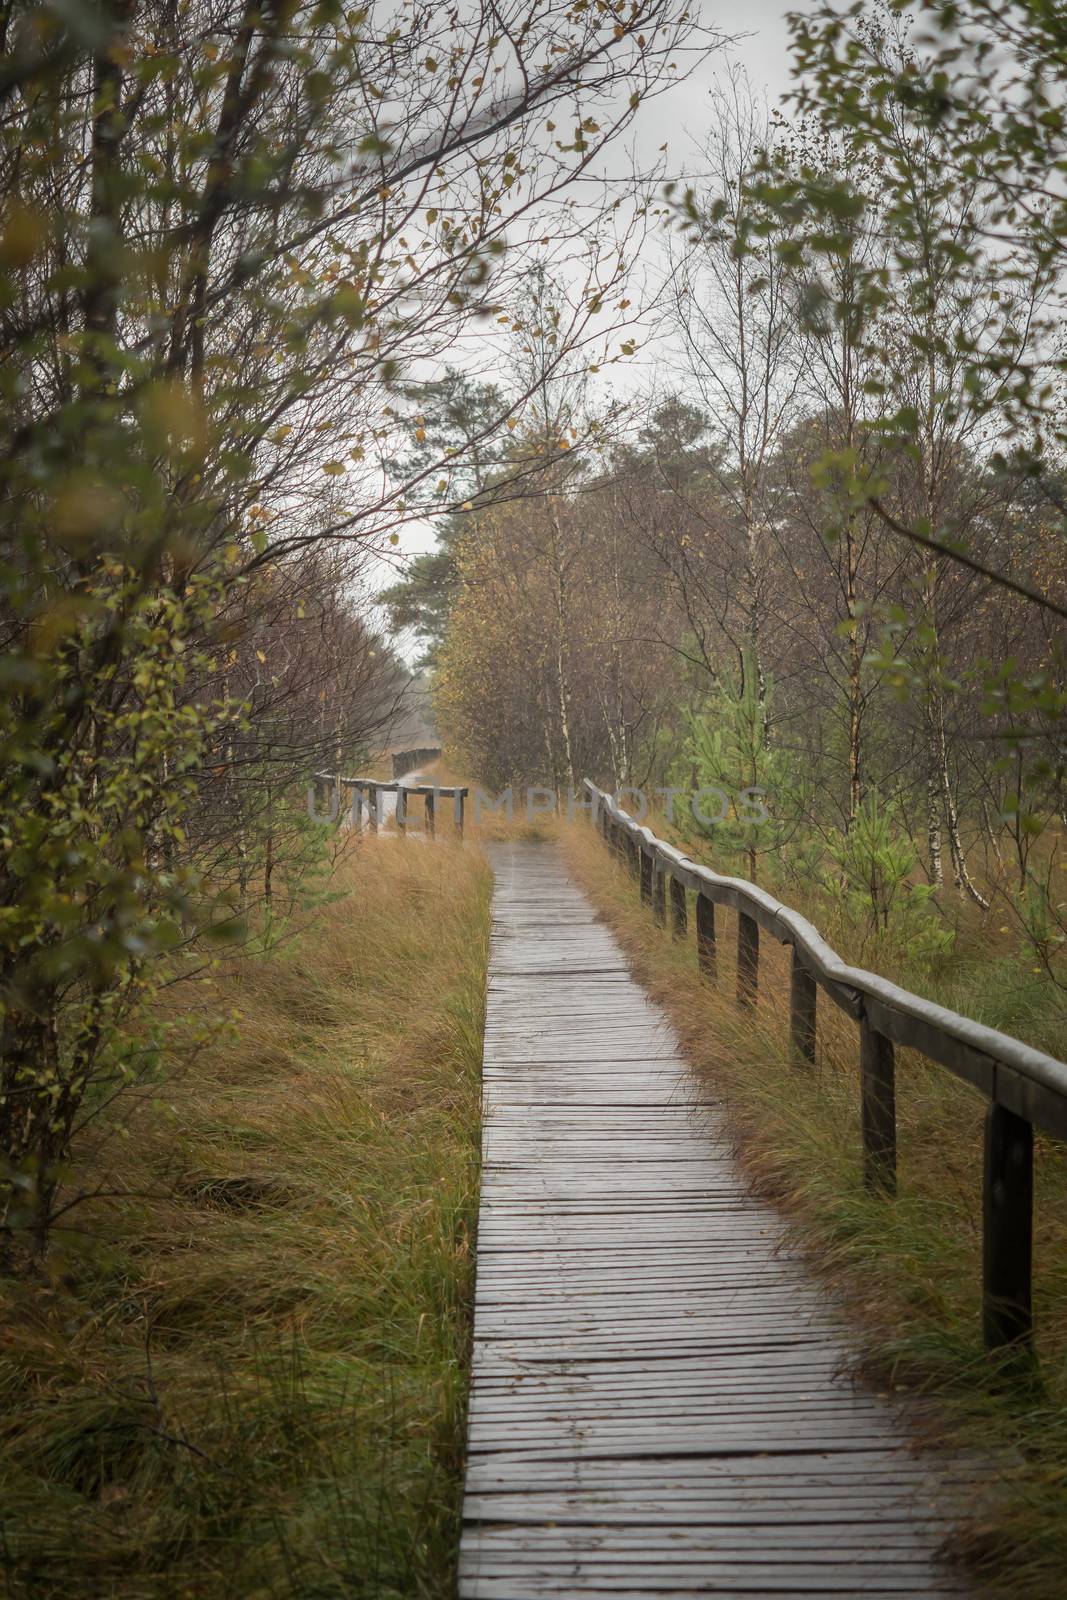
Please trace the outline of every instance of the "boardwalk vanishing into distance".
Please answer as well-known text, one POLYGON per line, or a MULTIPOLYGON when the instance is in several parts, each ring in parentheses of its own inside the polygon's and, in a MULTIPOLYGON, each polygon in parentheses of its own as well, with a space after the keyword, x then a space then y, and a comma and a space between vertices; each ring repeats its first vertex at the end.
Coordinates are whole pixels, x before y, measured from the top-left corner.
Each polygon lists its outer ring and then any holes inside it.
POLYGON ((485 1040, 483 1161, 469 1438, 460 1575, 461 1600, 537 1600, 546 1596, 846 1596, 961 1595, 968 1587, 936 1554, 958 1515, 963 1469, 917 1452, 896 1407, 848 1376, 855 1353, 821 1286, 786 1242, 780 1216, 746 1189, 711 1093, 690 1074, 666 1018, 631 978, 622 951, 549 845, 511 843, 492 848, 496 880, 485 1040))

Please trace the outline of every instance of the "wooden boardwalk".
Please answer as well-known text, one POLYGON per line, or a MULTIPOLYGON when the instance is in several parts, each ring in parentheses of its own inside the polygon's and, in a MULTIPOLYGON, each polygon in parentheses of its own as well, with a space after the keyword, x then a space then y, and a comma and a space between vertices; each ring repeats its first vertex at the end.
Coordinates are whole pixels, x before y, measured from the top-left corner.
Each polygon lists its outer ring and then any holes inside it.
POLYGON ((893 1406, 849 1381, 847 1337, 820 1287, 784 1242, 780 1218, 746 1190, 715 1108, 685 1067, 666 1018, 630 977, 622 952, 549 846, 515 844, 493 849, 496 883, 485 1046, 485 1118, 472 1387, 460 1576, 461 1600, 533 1600, 537 1597, 842 1596, 958 1595, 966 1591, 935 1555, 953 1520, 953 1475, 947 1466, 916 1458, 893 1406))

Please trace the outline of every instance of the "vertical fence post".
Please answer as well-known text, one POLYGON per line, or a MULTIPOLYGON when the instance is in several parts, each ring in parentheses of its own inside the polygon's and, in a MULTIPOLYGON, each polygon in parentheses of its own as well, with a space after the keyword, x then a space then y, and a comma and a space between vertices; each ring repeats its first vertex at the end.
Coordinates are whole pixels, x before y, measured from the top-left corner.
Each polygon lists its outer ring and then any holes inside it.
POLYGON ((435 833, 435 816, 436 792, 426 794, 424 802, 425 828, 428 835, 432 837, 435 833))
POLYGON ((795 945, 792 952, 790 1006, 790 1036, 792 1049, 799 1057, 813 1063, 816 1057, 816 1031, 817 987, 814 977, 801 960, 795 945))
POLYGON ((685 938, 687 930, 687 908, 685 884, 678 878, 672 875, 670 879, 670 892, 672 933, 677 938, 685 938))
POLYGON ((351 819, 354 828, 361 831, 363 824, 363 784, 356 784, 353 788, 352 810, 351 819))
POLYGON ((698 892, 696 902, 696 933, 698 965, 705 976, 714 981, 716 977, 716 947, 715 908, 714 903, 703 894, 698 892))
POLYGON ((370 832, 377 833, 379 825, 379 790, 376 784, 372 783, 368 787, 368 809, 370 832))
POLYGON ((1000 1104, 992 1103, 986 1112, 983 1187, 983 1335, 988 1350, 1012 1345, 1028 1350, 1032 1331, 1033 1132, 1032 1124, 1000 1104))
POLYGON ((464 807, 465 789, 456 789, 454 799, 454 818, 458 834, 462 839, 464 831, 464 807))
POLYGON ((642 845, 638 845, 640 892, 640 897, 643 903, 650 903, 652 899, 652 882, 654 874, 654 868, 652 858, 642 845))
POLYGON ((397 829, 401 833, 406 832, 406 812, 407 798, 406 791, 399 786, 396 791, 395 816, 397 829))
POLYGON ((652 902, 654 917, 657 924, 662 927, 666 922, 666 874, 658 865, 654 858, 650 858, 650 868, 652 876, 652 902))
POLYGON ((738 912, 737 974, 737 1003, 747 1008, 755 1005, 758 993, 759 927, 755 920, 744 912, 738 912))
POLYGON ((896 1193, 896 1135, 894 1046, 891 1040, 877 1031, 867 1019, 862 1018, 860 1024, 861 1113, 865 1186, 869 1192, 890 1196, 896 1193))
POLYGON ((631 876, 638 877, 640 869, 639 854, 636 843, 628 833, 623 835, 627 861, 631 876))

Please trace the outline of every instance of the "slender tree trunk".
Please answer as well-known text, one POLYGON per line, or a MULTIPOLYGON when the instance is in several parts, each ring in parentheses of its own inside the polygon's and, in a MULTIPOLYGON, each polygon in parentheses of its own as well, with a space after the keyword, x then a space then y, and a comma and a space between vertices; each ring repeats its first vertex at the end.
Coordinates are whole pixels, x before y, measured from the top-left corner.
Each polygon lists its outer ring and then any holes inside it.
POLYGON ((128 0, 121 0, 110 19, 111 25, 92 61, 91 195, 90 200, 91 225, 87 233, 84 311, 86 331, 94 337, 88 363, 94 374, 93 388, 103 388, 114 367, 109 345, 115 335, 121 280, 119 249, 122 177, 119 166, 119 153, 126 126, 123 104, 124 85, 119 48, 122 33, 133 7, 128 0))
POLYGON ((961 896, 968 896, 983 909, 988 909, 989 903, 981 894, 973 882, 967 867, 960 834, 958 812, 950 781, 944 723, 944 708, 942 691, 938 685, 934 692, 934 748, 937 780, 948 837, 955 887, 961 896))
POLYGON ((609 718, 609 738, 611 743, 614 781, 617 790, 625 783, 629 774, 625 717, 625 688, 620 637, 622 614, 622 603, 617 539, 613 538, 612 548, 613 560, 613 581, 615 606, 611 646, 611 688, 614 699, 614 727, 609 718))
POLYGON ((846 552, 846 604, 849 630, 848 649, 848 770, 849 798, 846 831, 851 828, 863 798, 861 738, 862 732, 862 652, 859 639, 857 607, 858 554, 853 519, 849 518, 845 536, 846 552))
POLYGON ((757 700, 761 713, 761 737, 764 748, 770 744, 770 729, 766 713, 767 697, 767 682, 763 656, 763 621, 761 583, 759 566, 760 538, 751 489, 746 486, 743 499, 743 515, 747 555, 749 602, 749 650, 757 700))
POLYGON ((927 795, 928 841, 930 858, 929 875, 930 883, 940 889, 943 884, 942 842, 938 787, 935 775, 935 763, 931 755, 931 766, 927 781, 927 795))
POLYGON ((575 782, 569 713, 570 698, 566 653, 569 598, 562 544, 562 533, 555 507, 550 505, 549 515, 554 534, 553 567, 555 608, 556 612, 556 646, 555 667, 557 711, 565 765, 565 775, 568 783, 572 788, 575 782))
POLYGON ((272 792, 268 784, 267 795, 267 824, 265 846, 264 877, 264 898, 266 910, 269 917, 272 906, 274 858, 273 805, 272 792))
POLYGON ((0 1031, 0 1144, 7 1172, 0 1184, 0 1234, 7 1234, 7 1246, 16 1235, 32 1238, 40 1252, 45 1248, 53 1202, 59 1179, 58 1164, 64 1154, 70 1114, 68 1086, 62 1083, 54 996, 43 985, 15 984, 16 999, 9 1006, 0 1031))
POLYGON ((557 706, 565 766, 565 775, 569 784, 573 787, 574 781, 574 772, 568 704, 569 700, 565 661, 565 643, 562 624, 558 630, 556 668, 557 694, 557 706))
POLYGON ((981 804, 981 815, 984 833, 992 850, 1000 871, 1004 871, 1004 862, 1003 855, 989 816, 987 803, 983 797, 981 804))

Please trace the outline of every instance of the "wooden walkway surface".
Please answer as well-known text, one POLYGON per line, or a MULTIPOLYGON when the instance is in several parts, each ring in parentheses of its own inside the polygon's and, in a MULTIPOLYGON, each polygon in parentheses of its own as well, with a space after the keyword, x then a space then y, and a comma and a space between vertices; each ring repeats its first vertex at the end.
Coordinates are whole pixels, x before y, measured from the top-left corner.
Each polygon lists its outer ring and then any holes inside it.
POLYGON ((915 1456, 894 1407, 848 1379, 848 1339, 820 1287, 785 1243, 779 1216, 746 1190, 713 1103, 690 1076, 665 1017, 630 977, 622 952, 549 845, 497 846, 484 1071, 484 1149, 469 1438, 460 1575, 461 1600, 539 1600, 543 1597, 840 1596, 958 1595, 965 1590, 935 1555, 953 1520, 954 1478, 948 1466, 915 1456))

